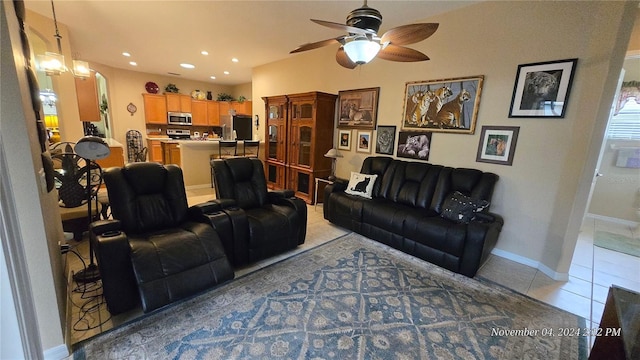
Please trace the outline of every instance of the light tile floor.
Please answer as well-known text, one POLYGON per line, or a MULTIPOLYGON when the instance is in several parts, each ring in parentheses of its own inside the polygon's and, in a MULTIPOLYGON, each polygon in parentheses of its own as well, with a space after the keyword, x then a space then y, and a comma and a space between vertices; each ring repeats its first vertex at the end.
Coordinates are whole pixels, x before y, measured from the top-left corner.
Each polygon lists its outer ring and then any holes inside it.
MULTIPOLYGON (((619 233, 628 236, 640 237, 631 228, 588 218, 583 224, 569 273, 569 281, 565 282, 554 281, 538 270, 491 254, 489 259, 479 271, 477 276, 487 279, 539 300, 583 317, 587 320, 587 326, 597 327, 602 314, 609 286, 614 284, 640 292, 640 258, 592 246, 595 229, 619 233)), ((87 299, 78 292, 83 287, 74 287, 70 294, 72 300, 70 326, 74 326, 71 332, 71 343, 73 344, 143 315, 139 309, 111 317, 103 304, 98 300, 87 299)), ((236 278, 346 234, 345 230, 325 221, 322 214, 322 204, 316 207, 308 206, 307 241, 298 248, 278 256, 236 270, 236 278)), ((212 188, 186 190, 189 205, 205 202, 214 198, 212 188)), ((73 255, 68 261, 69 272, 82 267, 80 261, 73 255)), ((75 247, 80 254, 88 254, 86 239, 75 247)), ((70 282, 70 289, 75 285, 70 282)))

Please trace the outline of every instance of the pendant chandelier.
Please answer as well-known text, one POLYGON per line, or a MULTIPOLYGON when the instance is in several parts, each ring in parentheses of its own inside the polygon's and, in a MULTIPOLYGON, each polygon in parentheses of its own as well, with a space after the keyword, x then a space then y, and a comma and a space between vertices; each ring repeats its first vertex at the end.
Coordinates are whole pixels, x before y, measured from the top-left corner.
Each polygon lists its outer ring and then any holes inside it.
MULTIPOLYGON (((55 10, 54 4, 52 0, 51 3, 55 32, 54 36, 56 39, 58 52, 45 52, 45 54, 37 55, 37 62, 40 70, 44 71, 49 76, 62 74, 68 70, 65 64, 64 55, 62 55, 61 40, 62 38, 59 32, 55 10)), ((90 70, 88 62, 79 60, 73 60, 73 67, 72 72, 75 77, 82 78, 86 78, 90 76, 90 70)))

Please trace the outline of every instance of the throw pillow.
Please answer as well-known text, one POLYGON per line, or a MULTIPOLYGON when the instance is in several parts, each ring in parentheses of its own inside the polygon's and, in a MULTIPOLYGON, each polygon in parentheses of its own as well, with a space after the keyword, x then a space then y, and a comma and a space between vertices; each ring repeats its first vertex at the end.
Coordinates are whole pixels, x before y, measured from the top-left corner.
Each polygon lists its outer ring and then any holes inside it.
POLYGON ((473 199, 457 191, 456 191, 445 200, 443 204, 443 209, 441 213, 441 217, 461 223, 468 223, 474 219, 477 212, 481 212, 488 207, 490 203, 485 200, 473 199))
POLYGON ((370 199, 372 198, 372 191, 376 180, 378 175, 373 175, 363 174, 355 172, 351 172, 350 180, 345 191, 348 194, 355 195, 363 197, 370 199))

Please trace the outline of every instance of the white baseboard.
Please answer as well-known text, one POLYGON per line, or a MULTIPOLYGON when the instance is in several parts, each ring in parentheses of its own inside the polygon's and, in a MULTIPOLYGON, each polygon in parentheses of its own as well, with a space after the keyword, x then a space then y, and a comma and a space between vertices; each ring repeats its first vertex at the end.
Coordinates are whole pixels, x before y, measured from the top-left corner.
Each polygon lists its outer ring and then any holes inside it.
POLYGON ((69 350, 65 344, 62 344, 46 350, 45 350, 43 354, 44 355, 44 359, 51 360, 59 360, 67 358, 70 355, 69 350))
POLYGON ((624 219, 615 218, 597 214, 587 213, 584 218, 590 218, 603 221, 608 222, 615 224, 627 226, 634 228, 640 225, 640 223, 638 222, 628 220, 624 219))
POLYGON ((491 252, 492 254, 518 263, 527 266, 531 267, 540 271, 554 280, 559 281, 568 281, 568 273, 560 273, 553 270, 541 263, 520 255, 514 254, 500 249, 494 248, 491 252))

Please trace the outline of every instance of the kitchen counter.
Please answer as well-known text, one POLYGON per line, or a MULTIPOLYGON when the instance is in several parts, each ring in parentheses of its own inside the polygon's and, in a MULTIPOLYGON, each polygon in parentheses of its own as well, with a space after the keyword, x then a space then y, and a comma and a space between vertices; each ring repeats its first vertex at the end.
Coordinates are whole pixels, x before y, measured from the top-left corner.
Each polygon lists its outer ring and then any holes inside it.
MULTIPOLYGON (((201 188, 211 186, 211 177, 210 156, 218 153, 218 146, 220 139, 197 140, 167 139, 169 138, 161 139, 155 138, 152 140, 159 140, 165 143, 178 144, 180 149, 180 162, 186 187, 197 188, 201 188)), ((264 158, 264 142, 261 140, 260 151, 260 158, 264 158)), ((242 151, 244 142, 238 139, 238 152, 242 151)))

